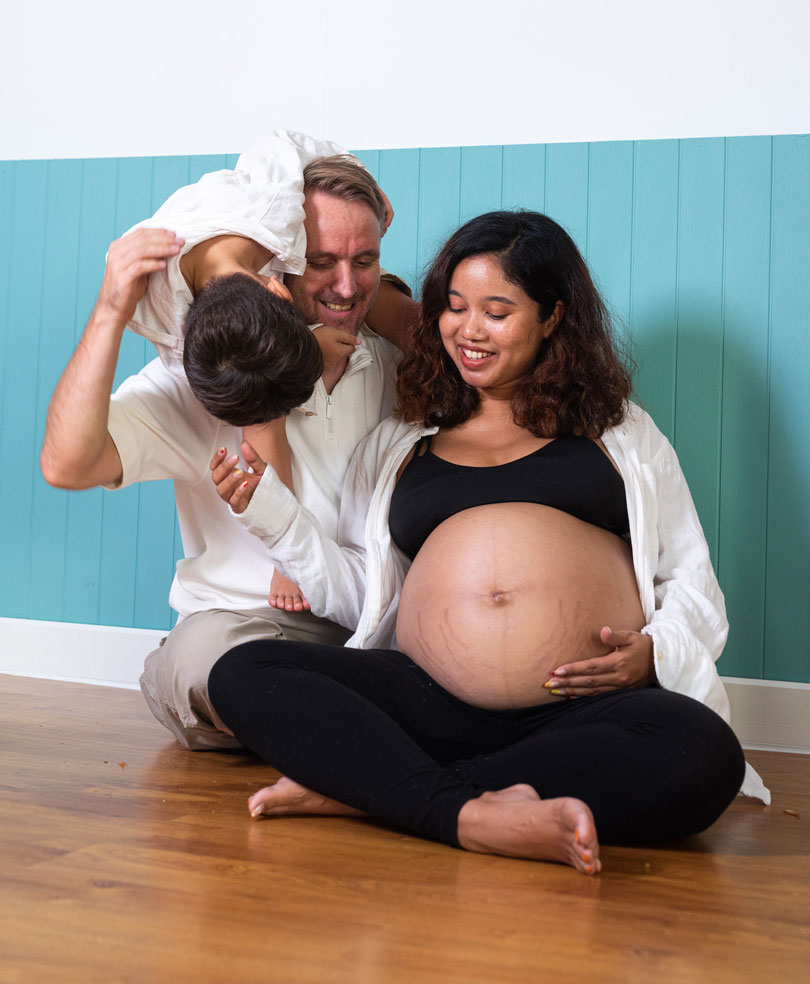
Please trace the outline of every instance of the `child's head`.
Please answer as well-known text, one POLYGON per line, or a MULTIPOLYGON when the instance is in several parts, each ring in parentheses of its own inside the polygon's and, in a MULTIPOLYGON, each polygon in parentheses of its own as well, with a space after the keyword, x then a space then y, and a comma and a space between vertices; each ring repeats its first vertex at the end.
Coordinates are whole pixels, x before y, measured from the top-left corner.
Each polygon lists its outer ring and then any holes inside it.
POLYGON ((194 395, 212 415, 236 427, 270 421, 285 414, 308 399, 323 368, 320 348, 297 308, 280 293, 244 273, 213 278, 196 296, 188 311, 183 358, 185 372, 194 395))

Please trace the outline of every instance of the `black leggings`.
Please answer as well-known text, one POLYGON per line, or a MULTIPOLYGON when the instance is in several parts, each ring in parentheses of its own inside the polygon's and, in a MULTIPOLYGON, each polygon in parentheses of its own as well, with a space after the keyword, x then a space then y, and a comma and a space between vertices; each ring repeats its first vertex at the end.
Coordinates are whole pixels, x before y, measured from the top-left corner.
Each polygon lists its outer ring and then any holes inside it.
POLYGON ((693 699, 658 688, 634 689, 515 710, 484 710, 457 700, 403 654, 392 650, 362 650, 286 641, 262 640, 245 643, 225 654, 211 669, 208 693, 219 715, 241 742, 279 771, 312 790, 428 838, 458 847, 457 818, 462 805, 483 792, 528 782, 543 799, 569 795, 583 800, 593 811, 600 840, 615 843, 643 843, 698 833, 716 820, 741 787, 744 769, 743 751, 730 727, 715 713, 693 699))

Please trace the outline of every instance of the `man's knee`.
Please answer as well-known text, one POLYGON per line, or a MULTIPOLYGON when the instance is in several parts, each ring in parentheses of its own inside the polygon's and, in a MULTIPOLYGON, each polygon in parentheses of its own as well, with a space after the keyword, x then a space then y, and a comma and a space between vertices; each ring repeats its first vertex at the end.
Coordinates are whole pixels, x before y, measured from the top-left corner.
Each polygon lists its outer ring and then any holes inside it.
POLYGON ((239 746, 213 708, 208 693, 208 678, 212 667, 223 653, 243 639, 262 633, 270 637, 281 633, 275 623, 254 618, 250 614, 216 610, 194 614, 179 623, 159 647, 147 656, 140 684, 148 705, 157 719, 186 747, 191 749, 232 748, 239 746))

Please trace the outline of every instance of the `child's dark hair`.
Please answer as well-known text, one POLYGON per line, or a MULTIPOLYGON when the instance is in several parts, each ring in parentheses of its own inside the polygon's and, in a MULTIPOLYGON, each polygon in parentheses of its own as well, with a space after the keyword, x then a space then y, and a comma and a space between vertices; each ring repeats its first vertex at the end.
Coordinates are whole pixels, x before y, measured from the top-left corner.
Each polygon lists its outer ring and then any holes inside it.
POLYGON ((186 375, 193 393, 210 414, 234 426, 246 426, 278 418, 308 400, 323 369, 321 350, 302 315, 292 303, 275 295, 258 281, 245 274, 235 274, 212 279, 193 300, 187 315, 183 359, 186 375))

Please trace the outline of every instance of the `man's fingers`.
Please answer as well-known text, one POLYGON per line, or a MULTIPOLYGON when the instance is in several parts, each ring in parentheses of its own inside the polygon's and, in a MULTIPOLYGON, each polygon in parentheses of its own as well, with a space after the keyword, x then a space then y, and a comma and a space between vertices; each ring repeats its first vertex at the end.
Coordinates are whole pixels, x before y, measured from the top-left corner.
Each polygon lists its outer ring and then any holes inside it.
POLYGON ((165 258, 177 254, 186 240, 169 230, 157 229, 140 229, 119 239, 112 244, 109 251, 110 259, 125 267, 137 261, 147 259, 153 260, 165 258))

